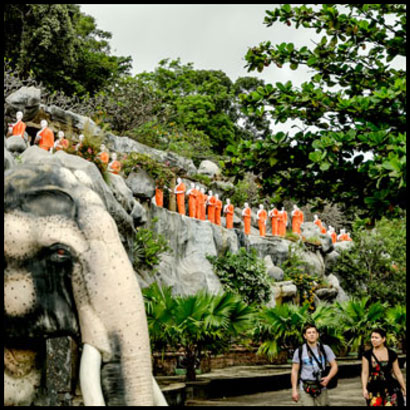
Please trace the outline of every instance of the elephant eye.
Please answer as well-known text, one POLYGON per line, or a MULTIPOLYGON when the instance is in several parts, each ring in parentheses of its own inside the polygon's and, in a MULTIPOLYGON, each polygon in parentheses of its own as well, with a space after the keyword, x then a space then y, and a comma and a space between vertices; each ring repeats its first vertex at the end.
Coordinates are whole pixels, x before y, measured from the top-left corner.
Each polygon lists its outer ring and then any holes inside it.
POLYGON ((68 247, 62 244, 54 244, 49 248, 50 250, 50 259, 55 262, 61 262, 65 261, 70 260, 72 259, 72 255, 68 247))

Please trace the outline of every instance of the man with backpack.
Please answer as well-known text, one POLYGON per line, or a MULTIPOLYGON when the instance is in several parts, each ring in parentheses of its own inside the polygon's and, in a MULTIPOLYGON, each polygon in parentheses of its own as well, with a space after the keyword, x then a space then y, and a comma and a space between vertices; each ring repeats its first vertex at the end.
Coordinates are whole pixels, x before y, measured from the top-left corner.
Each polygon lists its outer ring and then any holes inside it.
MULTIPOLYGON (((335 359, 335 355, 328 345, 323 345, 318 342, 319 337, 319 333, 315 325, 309 324, 304 327, 303 337, 307 342, 295 350, 292 362, 291 382, 292 386, 292 400, 296 402, 301 401, 301 406, 329 406, 328 392, 329 384, 339 370, 335 359), (326 363, 329 363, 331 369, 326 369, 326 363)), ((334 384, 335 378, 331 384, 334 384)))

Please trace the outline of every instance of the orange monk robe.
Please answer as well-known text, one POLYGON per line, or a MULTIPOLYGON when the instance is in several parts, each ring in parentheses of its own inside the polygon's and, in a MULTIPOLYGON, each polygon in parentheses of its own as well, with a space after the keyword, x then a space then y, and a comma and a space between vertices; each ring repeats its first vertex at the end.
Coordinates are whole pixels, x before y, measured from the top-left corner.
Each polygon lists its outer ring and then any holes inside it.
POLYGON ((208 202, 208 221, 212 222, 210 223, 215 223, 215 215, 216 199, 214 196, 210 196, 208 202))
POLYGON ((348 241, 352 239, 346 234, 341 234, 339 237, 339 241, 348 241))
POLYGON ((111 172, 115 174, 119 174, 119 173, 121 169, 121 163, 119 161, 115 160, 110 163, 110 166, 112 170, 111 172))
POLYGON ((301 229, 300 227, 303 222, 304 218, 303 212, 299 210, 295 210, 293 214, 292 223, 292 232, 300 234, 301 233, 301 229))
POLYGON ((54 135, 53 131, 49 128, 45 128, 44 130, 39 133, 40 137, 41 137, 39 141, 39 147, 43 149, 48 151, 50 148, 54 147, 54 135))
POLYGON ((258 223, 260 234, 260 236, 266 236, 266 224, 267 214, 265 210, 263 209, 259 211, 258 212, 258 217, 259 215, 258 223))
POLYGON ((275 207, 271 212, 270 210, 269 216, 271 217, 272 231, 272 235, 278 236, 278 211, 275 207))
POLYGON ((225 210, 226 224, 226 228, 228 229, 232 229, 233 227, 234 208, 232 204, 230 204, 226 206, 225 210))
POLYGON ((352 240, 349 235, 346 234, 345 241, 352 241, 352 240))
POLYGON ((323 234, 327 234, 325 233, 327 232, 325 227, 324 226, 321 226, 320 230, 321 228, 321 233, 323 234))
POLYGON ((178 209, 178 213, 185 215, 185 194, 186 188, 183 182, 180 183, 180 184, 176 186, 176 191, 184 191, 176 194, 177 204, 178 209))
POLYGON ((244 231, 246 235, 249 235, 251 231, 251 209, 249 208, 245 208, 243 217, 244 225, 244 231))
POLYGON ((280 236, 284 237, 286 233, 286 220, 287 218, 284 212, 278 212, 278 236, 280 236))
POLYGON ((100 160, 104 163, 108 164, 109 162, 109 155, 108 153, 103 151, 99 155, 100 160))
POLYGON ((69 145, 69 141, 67 139, 63 138, 64 139, 59 140, 55 148, 57 152, 58 151, 63 149, 67 149, 69 145))
POLYGON ((216 225, 221 226, 221 216, 223 204, 221 200, 216 200, 215 213, 215 223, 216 225))
POLYGON ((330 236, 331 236, 332 240, 332 243, 336 243, 337 239, 337 235, 335 231, 333 231, 330 236))
POLYGON ((19 120, 12 128, 12 136, 16 136, 17 135, 22 137, 23 139, 24 137, 24 133, 26 128, 26 124, 23 121, 19 120))
POLYGON ((193 218, 197 217, 196 216, 197 211, 196 206, 197 208, 197 203, 198 191, 194 188, 193 188, 189 191, 188 198, 188 204, 189 216, 193 218))
POLYGON ((322 227, 322 223, 320 219, 318 219, 315 221, 314 222, 320 229, 320 231, 322 227))
POLYGON ((157 206, 159 207, 163 207, 163 190, 157 187, 155 190, 155 201, 157 206))
POLYGON ((197 196, 196 211, 196 218, 202 220, 202 210, 204 207, 204 194, 199 190, 197 190, 198 194, 197 196))

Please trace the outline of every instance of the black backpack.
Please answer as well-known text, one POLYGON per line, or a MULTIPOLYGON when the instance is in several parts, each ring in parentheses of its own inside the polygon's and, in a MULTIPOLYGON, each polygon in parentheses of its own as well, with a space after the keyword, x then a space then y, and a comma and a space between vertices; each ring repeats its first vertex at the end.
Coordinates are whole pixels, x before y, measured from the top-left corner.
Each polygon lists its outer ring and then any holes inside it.
MULTIPOLYGON (((324 377, 328 375, 330 371, 331 366, 327 364, 327 358, 324 347, 321 343, 317 343, 319 344, 319 348, 323 355, 325 359, 325 367, 324 371, 322 370, 321 377, 324 377)), ((298 376, 298 380, 300 380, 300 376, 303 364, 302 359, 303 346, 306 344, 302 344, 302 345, 298 347, 299 359, 299 364, 300 364, 298 376)), ((337 375, 337 373, 330 381, 326 387, 328 388, 326 389, 332 389, 336 387, 337 387, 338 382, 337 375)), ((317 361, 318 363, 320 368, 322 369, 321 364, 317 361)), ((317 360, 316 357, 314 358, 317 360)))

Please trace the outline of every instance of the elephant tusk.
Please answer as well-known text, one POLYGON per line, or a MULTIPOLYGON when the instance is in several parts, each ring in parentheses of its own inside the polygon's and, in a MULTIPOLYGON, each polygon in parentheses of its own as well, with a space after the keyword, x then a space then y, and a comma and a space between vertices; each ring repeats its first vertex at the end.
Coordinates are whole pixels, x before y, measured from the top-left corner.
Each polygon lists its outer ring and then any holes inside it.
POLYGON ((101 386, 101 353, 94 347, 88 344, 83 344, 83 351, 80 364, 80 384, 85 406, 105 406, 105 403, 101 386))
POLYGON ((167 403, 163 393, 159 387, 155 377, 153 377, 153 392, 154 406, 168 406, 168 403, 167 403))

